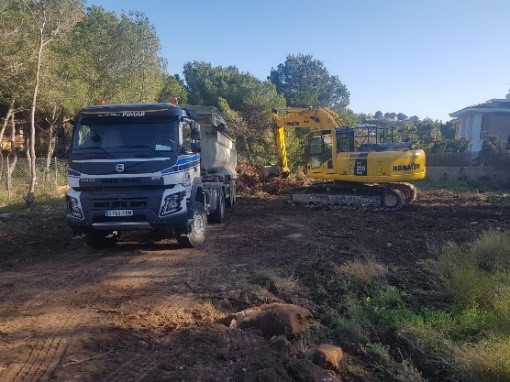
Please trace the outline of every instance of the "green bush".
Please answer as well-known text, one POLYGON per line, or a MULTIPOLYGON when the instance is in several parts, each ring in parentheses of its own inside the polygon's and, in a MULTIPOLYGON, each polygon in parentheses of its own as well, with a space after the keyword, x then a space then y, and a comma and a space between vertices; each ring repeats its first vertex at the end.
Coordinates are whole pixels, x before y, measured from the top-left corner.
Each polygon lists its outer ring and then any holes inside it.
POLYGON ((369 321, 373 324, 388 327, 396 328, 410 324, 415 325, 419 325, 422 321, 421 317, 411 310, 403 300, 405 294, 394 286, 387 286, 378 290, 373 296, 367 296, 363 305, 363 311, 369 321))
POLYGON ((461 306, 478 306, 488 308, 494 308, 497 299, 499 309, 508 309, 501 306, 502 302, 498 296, 501 292, 501 286, 510 286, 510 234, 502 232, 491 231, 485 233, 472 243, 462 245, 451 242, 445 245, 436 262, 436 268, 443 277, 445 288, 454 298, 457 304, 461 306))
POLYGON ((470 249, 471 254, 476 260, 478 267, 491 273, 498 272, 506 272, 510 271, 510 234, 495 231, 491 231, 486 233, 473 243, 470 249))
POLYGON ((444 342, 451 341, 454 357, 458 367, 460 380, 487 382, 510 381, 510 233, 495 231, 488 231, 472 242, 463 245, 449 243, 443 247, 435 265, 443 279, 445 288, 454 297, 457 308, 446 314, 429 314, 425 320, 429 330, 420 332, 424 338, 433 331, 442 333, 444 342))

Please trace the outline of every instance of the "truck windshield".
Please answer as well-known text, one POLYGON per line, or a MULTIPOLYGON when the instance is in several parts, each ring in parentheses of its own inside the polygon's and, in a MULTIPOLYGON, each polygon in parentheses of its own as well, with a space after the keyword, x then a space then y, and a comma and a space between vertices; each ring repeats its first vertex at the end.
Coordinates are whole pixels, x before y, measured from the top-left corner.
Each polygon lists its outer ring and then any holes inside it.
POLYGON ((178 147, 179 118, 172 116, 156 116, 140 118, 131 118, 91 116, 83 116, 79 121, 74 130, 72 146, 73 151, 78 150, 97 149, 110 152, 132 150, 142 150, 147 149, 155 152, 160 151, 176 151, 178 147))

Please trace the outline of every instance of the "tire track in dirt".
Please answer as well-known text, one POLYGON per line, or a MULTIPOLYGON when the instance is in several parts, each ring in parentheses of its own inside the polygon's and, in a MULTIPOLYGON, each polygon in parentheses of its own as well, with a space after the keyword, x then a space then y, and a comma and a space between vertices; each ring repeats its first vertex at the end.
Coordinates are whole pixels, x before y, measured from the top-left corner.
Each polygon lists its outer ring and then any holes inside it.
MULTIPOLYGON (((224 233, 229 229, 230 225, 228 218, 221 224, 209 225, 207 229, 207 238, 204 247, 198 250, 193 250, 192 256, 185 259, 186 268, 193 271, 183 275, 175 274, 173 280, 169 279, 160 287, 167 290, 170 286, 174 291, 180 287, 176 284, 185 283, 187 293, 191 292, 194 296, 198 296, 202 288, 206 288, 210 279, 218 275, 218 256, 224 246, 224 233)), ((165 345, 161 344, 154 350, 137 355, 115 367, 115 370, 102 377, 100 381, 117 382, 123 382, 128 380, 132 382, 138 382, 143 381, 162 364, 166 362, 167 356, 165 349, 165 345)), ((235 346, 239 348, 251 342, 244 337, 228 334, 226 326, 225 329, 228 340, 229 346, 235 346)), ((168 269, 163 268, 151 274, 153 277, 159 274, 167 276, 168 269)), ((174 266, 181 265, 182 259, 179 255, 173 263, 174 266)), ((168 261, 165 261, 165 268, 169 267, 168 261)), ((185 328, 176 330, 188 330, 189 326, 185 328)), ((157 293, 155 290, 151 293, 157 293)))
MULTIPOLYGON (((101 310, 100 306, 105 305, 105 309, 109 310, 112 320, 123 323, 118 329, 125 330, 126 324, 124 320, 134 316, 138 317, 135 326, 140 326, 144 317, 139 317, 140 311, 148 316, 155 310, 157 305, 164 303, 168 309, 179 311, 183 309, 189 309, 192 304, 182 305, 184 299, 190 303, 198 298, 194 293, 186 297, 177 297, 190 294, 188 269, 199 272, 194 273, 195 279, 197 275, 207 277, 211 269, 205 262, 215 255, 202 250, 176 249, 170 251, 166 250, 158 250, 157 246, 149 246, 148 250, 141 250, 141 253, 111 272, 110 280, 96 280, 96 284, 101 284, 102 290, 116 289, 126 290, 129 295, 124 299, 115 301, 121 305, 118 309, 111 309, 112 303, 108 296, 93 303, 87 303, 91 309, 101 310), (145 286, 146 278, 150 280, 149 285, 145 286)), ((156 350, 149 351, 140 349, 141 353, 130 356, 128 362, 123 358, 113 371, 99 379, 103 381, 141 381, 157 368, 159 355, 158 350, 160 346, 156 345, 156 350)), ((109 355, 110 364, 118 362, 124 349, 120 348, 109 355)), ((215 233, 211 233, 210 239, 214 241, 215 233)), ((127 330, 138 330, 130 327, 128 322, 127 330)), ((91 287, 92 293, 96 287, 91 287)), ((185 325, 183 329, 189 327, 185 325)))
POLYGON ((135 357, 117 367, 112 373, 101 379, 101 381, 110 382, 126 382, 124 381, 136 382, 143 381, 150 373, 156 369, 159 361, 157 352, 150 352, 150 353, 135 357))
MULTIPOLYGON (((228 369, 231 373, 234 364, 243 360, 249 359, 252 354, 268 347, 267 340, 251 332, 223 327, 214 326, 215 327, 201 327, 187 328, 175 336, 187 336, 187 346, 177 349, 171 345, 172 340, 168 340, 168 344, 163 344, 153 351, 133 357, 128 361, 115 368, 116 369, 99 380, 106 382, 140 382, 154 379, 156 373, 161 380, 186 380, 194 380, 183 378, 183 375, 194 374, 191 370, 195 365, 188 366, 183 363, 179 363, 179 356, 181 360, 192 353, 194 357, 200 357, 202 353, 200 350, 194 352, 192 343, 200 344, 207 343, 206 337, 214 336, 215 352, 225 355, 224 357, 213 357, 205 359, 195 359, 194 365, 199 364, 201 368, 207 368, 223 375, 228 374, 228 369), (214 334, 209 333, 210 329, 214 334)), ((182 338, 175 341, 182 343, 182 338)), ((211 378, 207 380, 221 380, 211 378)))
POLYGON ((51 379, 53 371, 56 369, 66 349, 70 339, 69 330, 77 326, 79 320, 75 317, 66 316, 62 324, 62 329, 54 333, 47 337, 41 337, 29 340, 23 345, 31 350, 21 354, 11 365, 7 372, 0 376, 3 381, 11 381, 15 382, 22 381, 47 381, 51 379))
MULTIPOLYGON (((70 309, 69 305, 64 305, 55 312, 55 302, 65 302, 70 289, 93 283, 132 260, 129 256, 120 256, 113 254, 114 257, 91 259, 89 251, 85 251, 84 257, 70 263, 66 261, 62 264, 55 262, 39 263, 38 267, 45 269, 44 273, 30 272, 25 277, 21 271, 10 277, 16 279, 16 284, 23 286, 9 295, 9 301, 16 301, 16 305, 3 309, 2 316, 7 322, 2 321, 0 327, 8 326, 9 321, 20 315, 20 308, 25 312, 32 311, 31 316, 25 320, 23 327, 34 328, 37 334, 27 333, 20 327, 20 334, 14 336, 15 343, 8 342, 14 337, 8 334, 3 340, 4 348, 2 359, 8 358, 8 363, 0 372, 0 380, 16 382, 43 381, 50 380, 55 370, 58 366, 76 329, 86 319, 81 309, 70 309), (41 327, 41 322, 47 322, 50 317, 58 324, 49 331, 41 327), (36 314, 45 308, 52 309, 51 313, 36 314), (30 294, 29 291, 38 291, 37 295, 30 294)), ((99 289, 91 288, 97 292, 92 296, 88 296, 89 304, 93 305, 100 297, 99 289)))

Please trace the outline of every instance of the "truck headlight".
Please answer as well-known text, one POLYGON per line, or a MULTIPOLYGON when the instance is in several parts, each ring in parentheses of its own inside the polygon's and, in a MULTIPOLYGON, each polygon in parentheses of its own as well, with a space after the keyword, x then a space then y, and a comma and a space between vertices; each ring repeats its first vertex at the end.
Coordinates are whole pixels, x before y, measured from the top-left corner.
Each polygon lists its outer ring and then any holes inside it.
POLYGON ((70 196, 66 196, 66 198, 68 213, 72 216, 76 218, 81 219, 83 218, 83 214, 81 209, 79 205, 79 201, 75 198, 70 196))
POLYGON ((180 193, 176 193, 168 195, 164 198, 163 204, 160 211, 160 215, 163 216, 173 213, 174 213, 182 209, 181 204, 182 200, 185 195, 185 192, 178 192, 180 193))

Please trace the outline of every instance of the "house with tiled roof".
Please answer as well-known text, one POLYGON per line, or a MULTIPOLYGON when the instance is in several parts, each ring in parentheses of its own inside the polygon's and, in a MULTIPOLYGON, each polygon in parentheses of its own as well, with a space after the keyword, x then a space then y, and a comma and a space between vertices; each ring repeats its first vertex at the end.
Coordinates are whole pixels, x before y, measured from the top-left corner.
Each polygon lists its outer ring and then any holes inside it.
POLYGON ((449 114, 454 120, 452 121, 455 127, 456 133, 456 139, 465 138, 471 142, 468 151, 473 152, 477 152, 481 151, 482 144, 485 138, 489 136, 495 136, 500 138, 505 148, 510 140, 510 99, 493 99, 483 103, 467 107, 449 114))

